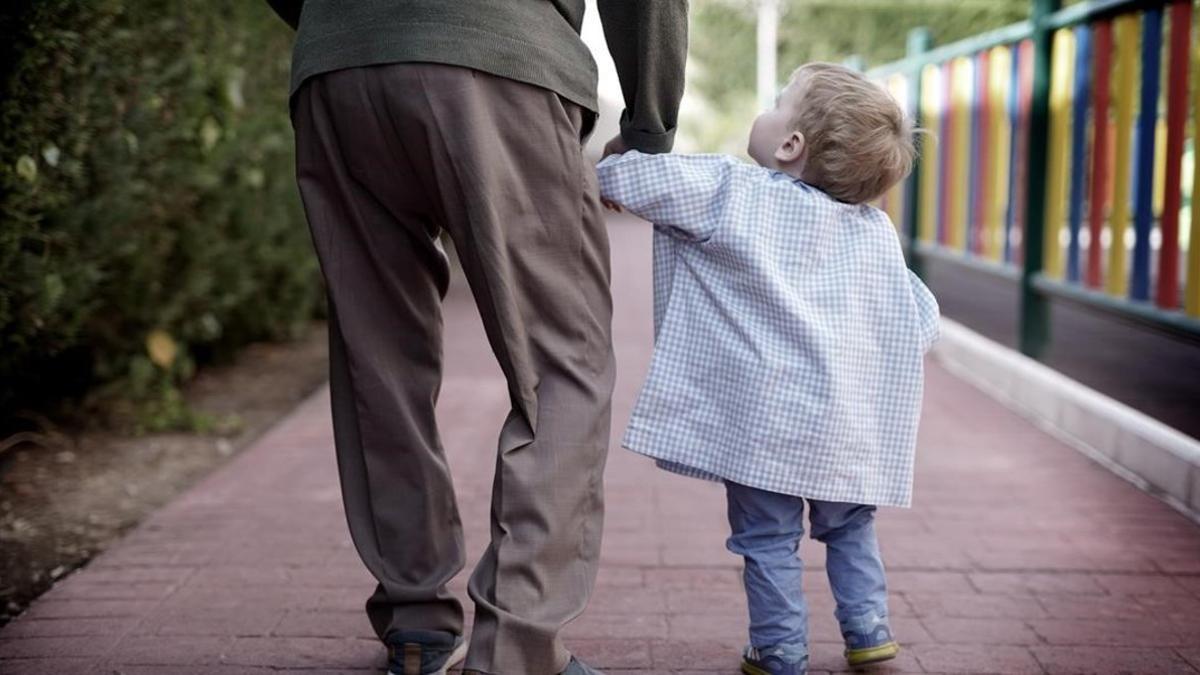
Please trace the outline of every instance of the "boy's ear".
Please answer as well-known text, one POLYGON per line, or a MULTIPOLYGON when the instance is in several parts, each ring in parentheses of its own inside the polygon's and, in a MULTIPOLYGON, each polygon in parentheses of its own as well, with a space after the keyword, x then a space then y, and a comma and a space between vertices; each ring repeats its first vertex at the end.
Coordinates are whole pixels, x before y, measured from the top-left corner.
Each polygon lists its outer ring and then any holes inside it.
POLYGON ((803 156, 806 145, 806 140, 803 134, 798 131, 793 131, 784 142, 776 150, 774 154, 775 159, 782 164, 789 164, 798 160, 803 156))

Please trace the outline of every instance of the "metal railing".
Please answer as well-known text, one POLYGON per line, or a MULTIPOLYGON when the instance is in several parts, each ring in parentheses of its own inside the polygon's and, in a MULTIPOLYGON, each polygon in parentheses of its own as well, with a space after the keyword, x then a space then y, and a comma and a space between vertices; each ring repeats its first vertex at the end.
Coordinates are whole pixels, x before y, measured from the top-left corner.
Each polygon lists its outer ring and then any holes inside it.
POLYGON ((885 84, 928 132, 914 175, 886 195, 882 204, 905 235, 912 265, 919 272, 928 257, 949 260, 1018 282, 1021 290, 1019 344, 1023 352, 1037 357, 1047 345, 1050 298, 1069 300, 1192 338, 1200 338, 1200 208, 1192 208, 1192 176, 1200 176, 1196 134, 1200 127, 1200 86, 1189 86, 1195 47, 1192 0, 1104 0, 1059 8, 1058 0, 1033 0, 1031 19, 933 49, 928 31, 914 30, 904 59, 869 70, 867 75, 885 84))

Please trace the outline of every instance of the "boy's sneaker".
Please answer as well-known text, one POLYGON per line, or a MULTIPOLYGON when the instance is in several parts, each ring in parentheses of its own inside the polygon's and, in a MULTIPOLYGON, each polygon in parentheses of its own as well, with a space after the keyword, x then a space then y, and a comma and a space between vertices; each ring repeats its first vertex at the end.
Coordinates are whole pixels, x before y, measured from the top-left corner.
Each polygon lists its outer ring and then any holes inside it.
POLYGON ((806 675, 807 671, 808 658, 807 649, 799 646, 785 645, 776 645, 771 647, 759 648, 748 646, 744 652, 741 667, 742 672, 748 675, 806 675))
POLYGON ((460 635, 441 631, 405 630, 392 632, 384 639, 388 649, 388 675, 445 675, 449 669, 463 660, 467 651, 467 644, 460 635))
POLYGON ((893 639, 890 629, 886 621, 881 621, 865 632, 847 631, 843 633, 846 648, 844 654, 849 666, 860 666, 893 659, 898 655, 900 648, 897 642, 893 639))

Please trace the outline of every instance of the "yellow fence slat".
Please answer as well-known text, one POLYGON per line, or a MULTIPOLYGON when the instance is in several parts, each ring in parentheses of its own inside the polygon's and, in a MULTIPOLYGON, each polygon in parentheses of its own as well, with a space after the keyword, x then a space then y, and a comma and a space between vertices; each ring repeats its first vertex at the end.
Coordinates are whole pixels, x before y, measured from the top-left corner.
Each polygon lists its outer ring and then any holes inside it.
POLYGON ((989 111, 987 136, 990 149, 989 155, 991 184, 988 189, 989 201, 986 207, 985 240, 983 255, 992 261, 1000 262, 1003 258, 1005 221, 1009 198, 1009 174, 1012 130, 1008 110, 1008 101, 1011 85, 1012 53, 1009 47, 999 46, 990 52, 988 85, 989 111))
POLYGON ((952 135, 950 153, 952 157, 952 167, 947 167, 946 177, 950 191, 947 223, 947 246, 954 249, 963 249, 966 242, 971 151, 971 101, 973 89, 973 61, 967 58, 957 58, 951 64, 951 95, 952 135))
POLYGON ((1130 223, 1130 204, 1132 157, 1132 136, 1134 120, 1134 106, 1137 99, 1137 82, 1135 78, 1138 59, 1140 16, 1136 14, 1124 14, 1114 20, 1116 43, 1114 98, 1116 116, 1114 132, 1113 197, 1110 223, 1111 241, 1109 250, 1106 289, 1111 296, 1126 296, 1128 287, 1127 258, 1125 235, 1130 223))
POLYGON ((1057 30, 1054 35, 1052 67, 1051 71, 1046 203, 1045 208, 1043 268, 1047 277, 1062 278, 1064 264, 1060 241, 1060 233, 1066 218, 1066 200, 1069 177, 1069 148, 1071 140, 1072 93, 1074 56, 1074 33, 1070 28, 1057 30))

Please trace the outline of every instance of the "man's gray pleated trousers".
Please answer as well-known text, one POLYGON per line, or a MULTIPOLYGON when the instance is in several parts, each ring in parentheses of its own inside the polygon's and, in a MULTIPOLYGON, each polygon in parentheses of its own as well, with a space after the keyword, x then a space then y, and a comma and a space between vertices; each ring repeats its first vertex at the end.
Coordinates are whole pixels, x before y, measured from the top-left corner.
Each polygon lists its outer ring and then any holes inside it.
POLYGON ((299 186, 330 299, 331 383, 336 450, 345 509, 353 542, 379 586, 367 602, 367 612, 380 639, 399 628, 463 632, 463 608, 445 586, 464 566, 464 544, 455 497, 434 414, 442 373, 442 299, 449 283, 449 264, 437 242, 443 229, 452 237, 496 357, 508 381, 512 407, 500 433, 492 498, 490 544, 470 577, 469 592, 477 607, 466 668, 502 675, 549 675, 565 668, 569 655, 558 637, 563 625, 583 611, 597 573, 603 516, 603 471, 607 452, 613 379, 609 248, 592 165, 583 158, 581 142, 587 111, 549 90, 465 68, 427 63, 404 63, 334 71, 308 79, 292 100, 299 186))

